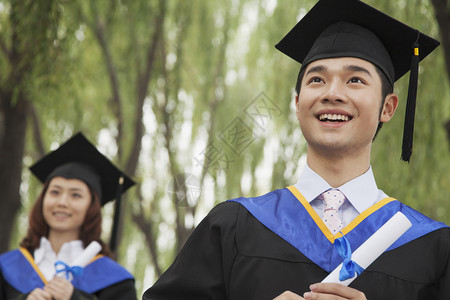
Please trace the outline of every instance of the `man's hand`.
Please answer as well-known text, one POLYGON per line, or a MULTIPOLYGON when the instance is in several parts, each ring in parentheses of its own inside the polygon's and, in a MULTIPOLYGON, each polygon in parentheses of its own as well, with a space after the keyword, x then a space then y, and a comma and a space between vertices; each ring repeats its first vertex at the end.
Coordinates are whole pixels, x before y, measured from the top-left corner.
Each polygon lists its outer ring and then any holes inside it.
POLYGON ((357 290, 340 284, 334 283, 318 283, 310 286, 311 291, 305 293, 302 297, 289 291, 287 291, 273 299, 275 300, 347 300, 368 300, 363 293, 357 290))
POLYGON ((273 299, 274 300, 304 300, 304 298, 299 296, 299 295, 292 293, 294 292, 289 291, 285 291, 285 292, 273 299))
POLYGON ((318 283, 310 286, 311 291, 304 294, 304 298, 307 300, 312 299, 319 300, 334 299, 339 300, 337 299, 360 300, 368 300, 362 292, 352 288, 336 283, 318 283))

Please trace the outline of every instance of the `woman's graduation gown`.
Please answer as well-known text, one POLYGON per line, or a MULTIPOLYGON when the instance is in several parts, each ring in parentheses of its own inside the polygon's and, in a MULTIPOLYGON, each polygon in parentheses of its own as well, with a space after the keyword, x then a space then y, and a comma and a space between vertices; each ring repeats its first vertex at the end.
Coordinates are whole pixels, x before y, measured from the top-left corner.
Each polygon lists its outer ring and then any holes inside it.
MULTIPOLYGON (((170 299, 231 299, 235 300, 250 299, 272 299, 287 290, 301 295, 309 290, 309 285, 321 281, 343 261, 332 244, 339 235, 332 235, 308 203, 295 187, 289 187, 254 198, 239 198, 219 204, 208 214, 195 230, 171 266, 143 296, 143 300, 170 299)), ((403 212, 414 225, 359 276, 349 285, 365 293, 367 299, 441 299, 450 300, 450 231, 446 225, 432 220, 394 199, 386 198, 365 211, 342 230, 354 251, 358 247, 398 211, 403 212)))
MULTIPOLYGON (((109 258, 99 254, 96 259, 85 267, 82 274, 73 278, 72 283, 75 289, 70 300, 85 300, 89 299, 112 300, 131 300, 136 299, 136 294, 133 276, 121 266, 109 258)), ((31 254, 25 248, 20 248, 0 255, 0 300, 6 299, 11 300, 25 299, 30 292, 36 288, 43 288, 46 282, 45 278, 39 270, 31 254)))

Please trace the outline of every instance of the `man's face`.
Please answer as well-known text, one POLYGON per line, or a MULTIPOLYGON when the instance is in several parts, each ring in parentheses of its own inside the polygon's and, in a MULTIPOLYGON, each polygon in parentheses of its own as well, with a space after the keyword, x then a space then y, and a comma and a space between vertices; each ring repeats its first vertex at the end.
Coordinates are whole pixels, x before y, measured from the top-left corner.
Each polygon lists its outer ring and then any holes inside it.
POLYGON ((388 107, 386 112, 384 107, 380 117, 380 107, 382 103, 381 80, 374 65, 364 60, 350 57, 344 57, 319 60, 311 63, 307 67, 301 84, 300 93, 296 102, 296 114, 303 133, 309 145, 309 150, 328 155, 354 155, 358 153, 370 154, 370 147, 379 121, 386 122, 391 118, 396 107, 388 107))

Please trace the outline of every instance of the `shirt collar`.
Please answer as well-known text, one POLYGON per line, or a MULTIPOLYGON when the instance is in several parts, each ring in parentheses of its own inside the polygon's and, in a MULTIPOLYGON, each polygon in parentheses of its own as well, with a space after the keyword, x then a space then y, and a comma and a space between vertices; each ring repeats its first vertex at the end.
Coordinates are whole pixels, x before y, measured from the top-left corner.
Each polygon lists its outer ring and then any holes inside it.
POLYGON ((34 256, 35 262, 38 264, 45 259, 52 261, 61 260, 70 265, 84 250, 83 243, 81 240, 74 240, 63 244, 58 254, 55 253, 49 241, 46 237, 41 237, 40 244, 39 248, 35 249, 34 256))
MULTIPOLYGON (((34 252, 34 259, 37 264, 38 264, 42 261, 43 261, 46 255, 48 256, 53 254, 53 256, 56 257, 49 241, 46 237, 41 237, 40 242, 40 246, 34 252)), ((53 259, 54 260, 56 258, 53 258, 53 259)))
MULTIPOLYGON (((363 174, 346 183, 338 188, 347 198, 350 203, 354 206, 356 210, 360 213, 377 202, 379 191, 375 181, 371 166, 364 174, 363 174)), ((327 190, 332 188, 325 180, 316 173, 306 164, 295 186, 309 203, 327 190)))

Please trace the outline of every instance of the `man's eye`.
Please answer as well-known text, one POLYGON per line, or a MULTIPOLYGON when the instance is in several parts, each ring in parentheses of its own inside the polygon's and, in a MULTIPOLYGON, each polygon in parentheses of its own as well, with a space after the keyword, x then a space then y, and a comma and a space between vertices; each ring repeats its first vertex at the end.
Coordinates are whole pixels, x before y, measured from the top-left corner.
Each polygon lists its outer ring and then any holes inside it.
POLYGON ((318 77, 314 77, 310 79, 310 83, 320 83, 324 81, 320 78, 318 77))
POLYGON ((363 81, 359 78, 352 78, 348 81, 351 83, 363 83, 363 81))

